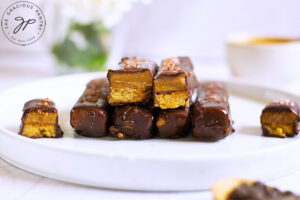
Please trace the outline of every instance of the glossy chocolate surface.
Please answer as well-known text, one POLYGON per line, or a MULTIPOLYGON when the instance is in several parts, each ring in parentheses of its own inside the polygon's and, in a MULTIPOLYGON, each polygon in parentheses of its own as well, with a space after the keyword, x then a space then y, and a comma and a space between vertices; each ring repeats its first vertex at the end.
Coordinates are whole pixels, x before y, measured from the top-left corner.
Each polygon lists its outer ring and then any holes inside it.
POLYGON ((263 110, 263 112, 292 112, 297 115, 299 116, 299 107, 297 103, 293 101, 291 101, 287 99, 282 99, 280 100, 276 100, 268 104, 263 110))
POLYGON ((143 139, 152 138, 153 136, 153 117, 152 110, 149 108, 145 106, 132 105, 128 105, 126 106, 122 106, 115 109, 111 127, 110 128, 110 134, 113 136, 121 139, 126 138, 139 139, 143 139))
POLYGON ((216 82, 203 82, 199 83, 198 90, 198 96, 196 101, 193 107, 192 114, 192 128, 193 136, 205 140, 216 140, 221 139, 229 135, 233 130, 229 104, 228 99, 228 95, 224 85, 220 83, 216 82))
POLYGON ((153 61, 147 59, 134 57, 124 57, 126 58, 122 58, 121 61, 120 61, 117 69, 109 69, 107 74, 108 80, 109 80, 111 73, 137 73, 147 71, 149 71, 154 75, 157 69, 157 64, 153 61))
POLYGON ((189 113, 190 109, 188 107, 184 107, 182 108, 173 109, 165 110, 161 110, 161 109, 157 111, 156 120, 157 134, 162 138, 172 138, 170 139, 178 138, 186 136, 189 132, 190 124, 190 117, 189 113))
POLYGON ((148 59, 143 58, 131 57, 125 57, 124 59, 123 57, 119 63, 119 69, 115 70, 121 73, 123 72, 132 71, 137 71, 148 70, 154 75, 157 69, 157 65, 155 62, 148 59))
POLYGON ((24 114, 30 112, 35 112, 39 110, 43 111, 44 112, 54 113, 58 111, 57 110, 55 107, 55 103, 51 100, 46 98, 47 99, 37 99, 31 100, 25 103, 23 109, 24 114))
POLYGON ((108 118, 109 106, 106 99, 108 87, 108 83, 106 78, 102 78, 98 79, 94 79, 87 84, 86 88, 83 94, 72 109, 70 115, 70 121, 71 125, 76 131, 79 135, 91 137, 99 137, 107 135, 108 124, 108 118))

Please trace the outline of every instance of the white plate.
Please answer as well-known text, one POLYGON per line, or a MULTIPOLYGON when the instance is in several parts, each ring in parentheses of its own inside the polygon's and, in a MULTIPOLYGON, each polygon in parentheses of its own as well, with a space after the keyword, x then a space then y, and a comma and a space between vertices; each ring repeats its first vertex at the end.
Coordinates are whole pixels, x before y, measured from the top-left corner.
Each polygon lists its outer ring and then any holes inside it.
POLYGON ((69 123, 69 112, 83 91, 87 82, 93 78, 106 75, 102 73, 90 73, 86 74, 57 77, 35 82, 10 89, 0 95, 0 152, 3 158, 15 165, 30 172, 55 179, 92 186, 110 188, 155 191, 175 191, 209 189, 217 179, 230 176, 237 176, 254 179, 267 180, 284 175, 300 168, 300 160, 297 156, 300 152, 300 137, 283 139, 262 137, 259 122, 261 110, 266 102, 273 99, 285 97, 300 101, 299 97, 273 89, 253 85, 241 82, 225 82, 230 93, 230 101, 236 132, 225 139, 217 142, 201 142, 191 138, 173 140, 161 139, 139 140, 119 140, 108 137, 95 139, 78 136, 74 132, 69 123), (22 109, 25 102, 31 99, 47 97, 53 99, 59 111, 59 120, 65 136, 59 139, 30 139, 17 134, 22 114, 22 109))

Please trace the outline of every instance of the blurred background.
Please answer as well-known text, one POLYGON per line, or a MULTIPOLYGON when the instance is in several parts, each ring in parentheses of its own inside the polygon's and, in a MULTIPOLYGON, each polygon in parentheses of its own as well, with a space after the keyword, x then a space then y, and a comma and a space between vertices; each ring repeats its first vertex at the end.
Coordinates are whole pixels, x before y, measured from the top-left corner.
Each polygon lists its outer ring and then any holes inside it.
MULTIPOLYGON (((0 29, 0 92, 16 85, 39 79, 67 74, 95 71, 105 71, 116 66, 121 57, 128 56, 136 56, 149 58, 159 62, 166 57, 184 55, 192 58, 198 78, 219 79, 228 79, 233 78, 227 60, 226 42, 231 35, 240 34, 300 38, 300 0, 164 0, 27 0, 39 6, 45 15, 47 25, 43 35, 36 43, 26 46, 20 46, 10 42, 0 29)), ((36 177, 16 169, 5 162, 0 162, 2 186, 16 195, 21 193, 42 194, 51 191, 58 194, 64 192, 65 196, 79 194, 74 192, 74 186, 70 186, 64 183, 58 183, 52 180, 36 177)), ((300 91, 300 80, 296 78, 288 82, 272 81, 271 85, 299 95, 300 91)), ((300 187, 293 182, 297 177, 292 174, 289 178, 277 181, 278 185, 296 190, 300 187)), ((0 15, 1 17, 7 8, 19 0, 1 0, 0 7, 0 15)), ((76 191, 83 191, 84 198, 88 195, 97 194, 98 189, 90 188, 84 189, 77 187, 76 191)), ((107 191, 107 196, 123 196, 115 191, 107 191)), ((289 72, 300 76, 300 64, 297 70, 289 72)), ((282 65, 282 70, 286 69, 286 65, 282 65)), ((269 71, 265 76, 270 76, 269 71)))
MULTIPOLYGON (((0 86, 0 90, 17 83, 34 79, 62 74, 89 71, 102 71, 114 66, 124 56, 138 56, 150 58, 160 62, 161 59, 171 56, 186 55, 191 57, 197 69, 217 69, 218 73, 210 72, 208 76, 222 77, 230 73, 226 64, 226 41, 231 34, 242 33, 264 35, 273 35, 289 37, 298 37, 300 33, 300 15, 299 10, 300 4, 299 0, 247 0, 243 1, 237 0, 106 0, 67 0, 63 1, 41 0, 30 0, 39 6, 45 14, 47 25, 43 36, 34 44, 26 46, 19 46, 10 42, 0 30, 0 79, 7 80, 7 84, 0 86)), ((0 7, 1 16, 8 6, 17 1, 11 0, 2 0, 0 7)))

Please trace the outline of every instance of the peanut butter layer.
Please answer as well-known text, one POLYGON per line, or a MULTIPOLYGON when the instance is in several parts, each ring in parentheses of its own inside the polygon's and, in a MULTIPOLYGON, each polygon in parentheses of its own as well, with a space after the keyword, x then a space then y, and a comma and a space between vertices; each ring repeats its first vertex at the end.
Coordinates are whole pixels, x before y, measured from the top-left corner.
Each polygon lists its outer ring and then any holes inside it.
POLYGON ((120 64, 119 69, 115 70, 109 70, 107 75, 109 83, 109 89, 107 99, 109 104, 114 106, 118 106, 128 104, 136 103, 147 104, 151 98, 152 94, 153 76, 157 65, 152 61, 140 58, 123 58, 120 64))
POLYGON ((36 138, 49 137, 49 138, 54 137, 56 136, 56 132, 55 127, 52 123, 52 125, 48 125, 30 124, 25 124, 23 128, 22 135, 28 137, 32 138, 36 138))
POLYGON ((163 109, 172 109, 180 107, 190 107, 190 100, 196 86, 197 81, 193 73, 193 65, 188 57, 177 57, 175 58, 169 58, 163 61, 160 68, 157 70, 157 74, 154 78, 153 92, 154 100, 154 106, 163 109))
POLYGON ((36 99, 30 101, 25 104, 23 109, 24 113, 22 117, 22 122, 20 130, 20 134, 27 137, 33 138, 52 137, 50 138, 58 137, 62 137, 62 132, 58 124, 58 116, 57 111, 54 104, 51 100, 47 99, 36 99))
POLYGON ((186 91, 173 91, 175 92, 165 93, 160 93, 155 95, 156 101, 155 100, 155 105, 156 107, 160 107, 162 109, 172 109, 177 108, 183 106, 189 107, 190 105, 188 100, 188 96, 186 91))
POLYGON ((298 134, 298 125, 299 117, 298 108, 295 102, 291 102, 291 101, 284 99, 286 100, 282 100, 273 102, 266 106, 266 107, 263 111, 261 117, 261 122, 263 133, 264 135, 268 136, 283 137, 281 138, 290 137, 298 134))

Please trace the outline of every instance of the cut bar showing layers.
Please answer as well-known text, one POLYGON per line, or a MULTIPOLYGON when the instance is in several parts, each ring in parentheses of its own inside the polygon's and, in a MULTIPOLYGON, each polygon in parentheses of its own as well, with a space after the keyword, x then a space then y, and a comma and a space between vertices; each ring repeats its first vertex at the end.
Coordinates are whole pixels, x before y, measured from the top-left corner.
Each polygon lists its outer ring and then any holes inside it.
POLYGON ((152 109, 142 105, 125 105, 127 106, 122 106, 118 107, 115 109, 113 118, 112 123, 113 124, 110 128, 110 133, 111 135, 120 139, 126 138, 141 139, 147 139, 152 137, 153 122, 153 118, 152 109))
POLYGON ((113 106, 125 105, 129 103, 138 103, 147 104, 151 98, 152 94, 153 74, 154 76, 157 65, 152 61, 146 59, 133 57, 135 58, 123 58, 120 63, 119 69, 113 70, 109 69, 107 75, 109 83, 108 99, 108 103, 113 106))
POLYGON ((275 188, 266 185, 260 182, 256 181, 249 180, 236 178, 226 178, 228 179, 223 179, 216 182, 212 190, 215 200, 299 200, 300 196, 296 195, 289 191, 281 191, 275 188))
POLYGON ((283 99, 281 100, 275 101, 266 106, 263 110, 261 116, 261 123, 263 134, 263 135, 268 136, 283 137, 281 138, 294 136, 298 134, 299 120, 299 110, 298 105, 294 102, 287 99, 283 99))
POLYGON ((71 125, 76 131, 80 135, 92 137, 99 137, 107 135, 107 129, 109 106, 106 99, 107 97, 108 83, 106 78, 102 78, 98 79, 94 79, 88 83, 84 92, 75 105, 72 109, 70 115, 70 121, 71 125))
POLYGON ((45 99, 37 99, 29 101, 24 105, 23 111, 22 122, 19 134, 27 137, 34 138, 39 138, 46 137, 53 138, 62 137, 63 134, 58 124, 58 114, 54 102, 47 98, 45 99))
POLYGON ((197 99, 193 107, 192 114, 192 128, 193 136, 205 140, 216 140, 221 139, 229 135, 233 130, 229 104, 228 99, 228 95, 226 91, 225 87, 222 83, 214 82, 203 82, 198 84, 198 94, 197 99))
POLYGON ((191 102, 190 99, 194 92, 194 89, 196 85, 197 81, 193 73, 193 65, 188 57, 176 57, 174 58, 169 58, 163 61, 160 68, 158 68, 157 73, 154 78, 153 93, 154 102, 154 106, 163 109, 172 109, 180 107, 189 107, 191 102))

